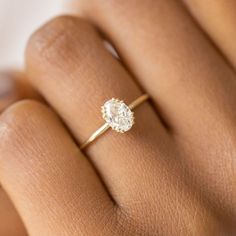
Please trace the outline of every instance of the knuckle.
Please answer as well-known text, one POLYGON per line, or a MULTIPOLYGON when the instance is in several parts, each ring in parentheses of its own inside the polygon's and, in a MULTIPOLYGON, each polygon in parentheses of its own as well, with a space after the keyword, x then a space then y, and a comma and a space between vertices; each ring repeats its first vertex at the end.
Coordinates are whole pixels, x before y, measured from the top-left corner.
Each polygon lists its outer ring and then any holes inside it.
MULTIPOLYGON (((76 17, 70 16, 59 16, 48 23, 41 28, 32 35, 28 43, 26 51, 26 59, 27 65, 30 63, 37 63, 36 65, 38 66, 42 63, 38 63, 39 61, 41 62, 46 61, 46 63, 52 64, 55 66, 61 67, 61 64, 68 60, 74 51, 74 46, 81 42, 80 38, 82 38, 90 31, 89 28, 91 28, 88 23, 81 19, 76 17)), ((83 43, 79 44, 83 46, 83 43)))
POLYGON ((40 28, 34 33, 33 33, 28 42, 27 47, 27 51, 26 49, 27 54, 35 53, 37 52, 40 54, 52 44, 58 38, 65 32, 65 26, 67 26, 73 24, 74 20, 72 17, 66 16, 59 16, 44 25, 40 28))

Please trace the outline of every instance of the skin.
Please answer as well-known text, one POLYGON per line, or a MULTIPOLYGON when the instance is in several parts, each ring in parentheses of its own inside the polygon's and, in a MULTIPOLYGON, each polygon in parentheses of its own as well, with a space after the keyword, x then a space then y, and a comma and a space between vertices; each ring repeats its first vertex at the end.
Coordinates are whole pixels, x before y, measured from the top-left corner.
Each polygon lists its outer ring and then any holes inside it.
POLYGON ((18 101, 28 98, 32 99, 41 100, 40 96, 32 86, 27 79, 27 75, 25 73, 18 71, 9 70, 7 71, 1 71, 0 74, 0 113, 1 113, 9 106, 13 104, 18 101))
POLYGON ((88 235, 234 235, 236 231, 236 173, 235 169, 236 143, 236 115, 235 104, 236 100, 235 47, 230 38, 236 34, 231 26, 235 20, 236 14, 230 14, 220 20, 229 27, 218 27, 219 8, 228 13, 235 3, 229 0, 231 7, 221 1, 214 2, 214 10, 209 11, 204 8, 205 4, 211 6, 211 1, 182 1, 166 0, 128 1, 82 0, 73 5, 80 10, 80 18, 69 16, 58 17, 39 29, 30 39, 26 51, 27 76, 32 84, 47 101, 50 106, 31 100, 23 101, 15 104, 6 110, 0 117, 0 182, 14 204, 24 223, 29 235, 35 236, 88 235), (124 134, 120 134, 110 131, 101 137, 83 152, 78 148, 103 122, 100 112, 100 106, 111 97, 120 98, 129 103, 145 92, 152 98, 135 110, 136 124, 130 131, 124 134), (112 42, 120 57, 119 61, 106 50, 103 43, 104 38, 112 42))
MULTIPOLYGON (((9 71, 1 71, 0 74, 0 114, 9 106, 20 100, 28 98, 42 100, 39 95, 26 79, 26 74, 22 72, 17 71, 13 71, 7 70, 9 71)), ((12 236, 17 235, 23 236, 28 235, 21 219, 12 202, 0 184, 0 235, 8 236, 12 236)))

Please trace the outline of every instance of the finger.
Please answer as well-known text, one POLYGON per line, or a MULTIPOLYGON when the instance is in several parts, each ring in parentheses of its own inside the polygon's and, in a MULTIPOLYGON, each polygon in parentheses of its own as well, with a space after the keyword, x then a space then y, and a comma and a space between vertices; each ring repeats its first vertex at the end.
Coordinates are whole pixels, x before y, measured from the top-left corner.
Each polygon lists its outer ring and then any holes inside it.
POLYGON ((109 38, 117 49, 119 53, 145 90, 151 94, 158 108, 171 128, 173 132, 194 139, 197 135, 200 139, 203 135, 208 135, 209 129, 206 129, 206 121, 216 121, 215 116, 222 116, 222 112, 232 113, 232 108, 235 103, 235 75, 198 28, 183 6, 179 1, 169 0, 161 0, 155 1, 149 0, 147 1, 127 1, 122 4, 118 1, 104 1, 102 5, 100 1, 76 1, 81 12, 80 14, 94 22, 109 38), (222 90, 226 95, 222 96, 222 90))
MULTIPOLYGON (((195 197, 191 198, 194 204, 186 204, 190 199, 191 193, 183 186, 183 179, 181 165, 170 153, 174 149, 172 141, 152 107, 146 102, 135 110, 136 124, 130 131, 124 134, 119 134, 112 131, 105 134, 85 150, 98 171, 116 202, 121 215, 131 215, 131 224, 129 219, 129 229, 133 229, 134 222, 145 226, 141 232, 148 232, 155 227, 155 235, 161 234, 166 235, 170 234, 169 228, 181 218, 184 223, 174 232, 189 231, 190 222, 194 221, 194 225, 201 225, 206 217, 209 221, 205 224, 211 228, 214 220, 207 212, 206 207, 195 197), (201 213, 201 217, 196 217, 196 207, 201 213), (150 212, 155 208, 154 217, 150 218, 150 212), (146 195, 154 201, 146 201, 146 195), (181 210, 176 212, 176 207, 181 210)), ((103 122, 100 112, 100 107, 104 102, 112 97, 123 99, 128 103, 142 94, 138 86, 120 64, 104 49, 101 39, 89 24, 80 19, 64 16, 53 20, 34 34, 29 43, 26 55, 28 72, 32 82, 57 111, 80 143, 87 139, 103 122)))
POLYGON ((0 72, 0 113, 10 105, 19 100, 21 100, 25 98, 29 98, 40 99, 40 97, 32 87, 27 81, 26 79, 26 75, 24 73, 16 71, 4 71, 0 72))
POLYGON ((233 0, 220 0, 216 1, 210 0, 182 0, 187 6, 190 11, 200 24, 206 31, 213 40, 226 56, 232 64, 236 67, 236 43, 235 45, 236 37, 236 30, 235 26, 236 18, 236 2, 233 0))
POLYGON ((28 234, 27 233, 23 224, 21 220, 12 203, 4 190, 0 187, 0 235, 5 236, 25 236, 28 234))
POLYGON ((25 101, 17 104, 5 111, 0 120, 0 181, 10 196, 23 220, 30 235, 94 235, 94 229, 103 232, 109 227, 108 218, 111 222, 111 215, 113 212, 113 204, 107 194, 93 169, 89 163, 79 151, 69 136, 56 116, 46 107, 38 103, 30 101, 25 101))
MULTIPOLYGON (((26 79, 25 74, 17 71, 1 71, 0 74, 0 113, 13 103, 19 100, 26 98, 35 98, 40 99, 39 95, 36 92, 29 84, 26 79)), ((26 232, 21 220, 13 205, 11 201, 3 189, 0 184, 0 235, 5 235, 9 236, 18 235, 26 235, 26 232)))
POLYGON ((235 185, 231 182, 235 177, 235 171, 232 167, 233 151, 225 153, 225 147, 234 146, 235 142, 235 136, 234 132, 228 132, 226 136, 222 136, 226 130, 234 130, 236 113, 235 104, 236 79, 233 71, 206 38, 204 34, 196 25, 180 1, 170 0, 160 0, 156 1, 149 0, 145 1, 122 1, 122 5, 119 1, 76 1, 81 15, 93 22, 112 42, 128 67, 136 77, 141 85, 152 97, 157 109, 164 118, 181 150, 186 153, 183 158, 183 162, 196 184, 196 188, 201 189, 205 196, 214 204, 215 208, 222 212, 222 208, 227 211, 228 218, 234 218, 236 210, 235 185), (217 151, 214 144, 219 144, 217 151), (218 179, 225 179, 220 183, 218 179))

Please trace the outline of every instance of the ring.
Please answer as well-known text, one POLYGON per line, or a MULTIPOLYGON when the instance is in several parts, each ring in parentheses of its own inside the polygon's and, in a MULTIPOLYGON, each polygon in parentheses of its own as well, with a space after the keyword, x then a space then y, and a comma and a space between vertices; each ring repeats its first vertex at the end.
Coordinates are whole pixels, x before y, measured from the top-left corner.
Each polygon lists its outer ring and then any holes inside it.
POLYGON ((120 133, 122 133, 126 132, 131 129, 134 124, 134 113, 131 111, 135 108, 148 99, 150 97, 146 94, 143 94, 131 103, 132 104, 127 105, 121 100, 113 98, 105 102, 103 106, 101 107, 102 115, 103 119, 105 120, 105 124, 103 125, 92 134, 80 147, 81 150, 88 146, 91 143, 96 139, 103 134, 110 128, 120 133))

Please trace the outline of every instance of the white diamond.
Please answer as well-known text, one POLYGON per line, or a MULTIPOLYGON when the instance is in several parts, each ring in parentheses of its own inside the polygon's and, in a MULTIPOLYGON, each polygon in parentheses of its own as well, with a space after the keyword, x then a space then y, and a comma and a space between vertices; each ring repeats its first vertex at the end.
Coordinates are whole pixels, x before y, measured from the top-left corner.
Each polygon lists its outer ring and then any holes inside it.
POLYGON ((102 107, 103 118, 110 127, 118 132, 120 132, 122 133, 127 131, 133 126, 134 122, 134 118, 133 113, 127 105, 122 101, 113 98, 105 103, 102 107))

